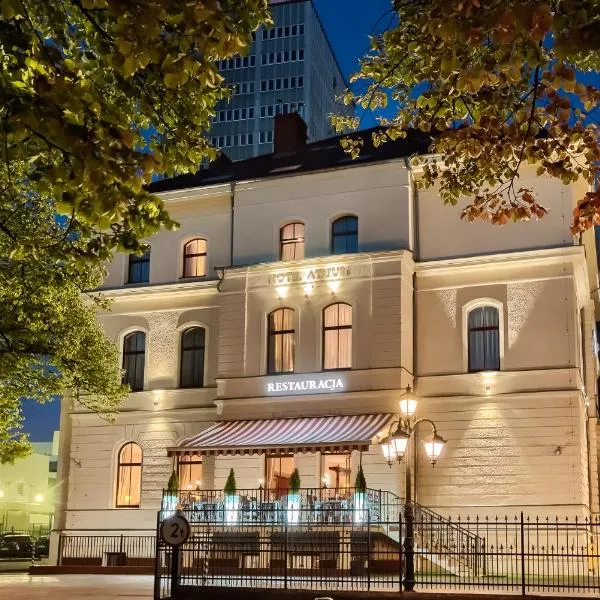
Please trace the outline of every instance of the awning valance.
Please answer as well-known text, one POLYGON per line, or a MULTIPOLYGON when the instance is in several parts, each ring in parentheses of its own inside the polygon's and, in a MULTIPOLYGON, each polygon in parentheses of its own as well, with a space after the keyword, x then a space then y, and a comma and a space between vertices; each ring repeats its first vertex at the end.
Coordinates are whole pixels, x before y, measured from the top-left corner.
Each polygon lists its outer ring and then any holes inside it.
POLYGON ((247 454, 270 454, 323 451, 338 452, 357 450, 366 451, 377 434, 383 430, 393 417, 389 414, 371 414, 369 415, 352 415, 258 420, 222 421, 187 439, 178 447, 168 448, 168 455, 224 455, 247 454))

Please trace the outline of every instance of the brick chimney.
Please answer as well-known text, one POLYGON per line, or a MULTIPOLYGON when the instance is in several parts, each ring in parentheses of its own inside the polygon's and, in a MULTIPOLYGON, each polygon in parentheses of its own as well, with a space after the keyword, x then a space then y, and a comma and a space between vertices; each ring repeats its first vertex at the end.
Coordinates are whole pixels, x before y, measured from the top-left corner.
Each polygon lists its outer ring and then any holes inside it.
POLYGON ((276 114, 274 121, 274 154, 290 153, 294 154, 305 149, 307 138, 307 126, 299 114, 295 113, 289 113, 287 114, 276 114))

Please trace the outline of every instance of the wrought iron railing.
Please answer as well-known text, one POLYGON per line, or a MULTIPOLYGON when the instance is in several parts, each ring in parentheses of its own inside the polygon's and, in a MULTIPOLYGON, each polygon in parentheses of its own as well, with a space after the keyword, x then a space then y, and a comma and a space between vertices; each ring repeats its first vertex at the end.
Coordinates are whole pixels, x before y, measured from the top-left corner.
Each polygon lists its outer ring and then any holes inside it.
POLYGON ((372 522, 398 520, 402 500, 388 491, 369 489, 363 491, 355 488, 302 488, 296 492, 257 488, 259 489, 237 489, 234 500, 227 498, 223 490, 180 490, 176 492, 163 491, 162 508, 163 515, 170 513, 178 507, 189 513, 191 523, 221 523, 227 520, 228 510, 236 510, 236 523, 283 523, 287 521, 289 502, 297 503, 301 509, 306 522, 327 524, 344 522, 355 517, 360 518, 360 510, 364 511, 368 509, 372 522))

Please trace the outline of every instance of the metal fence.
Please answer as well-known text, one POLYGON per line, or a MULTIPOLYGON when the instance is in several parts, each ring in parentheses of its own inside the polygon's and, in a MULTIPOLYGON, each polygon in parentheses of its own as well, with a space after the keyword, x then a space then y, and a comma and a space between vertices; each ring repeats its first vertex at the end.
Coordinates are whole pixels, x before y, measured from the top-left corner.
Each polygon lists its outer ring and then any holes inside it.
POLYGON ((156 555, 156 534, 149 535, 60 535, 58 546, 58 566, 69 566, 96 567, 105 566, 154 567, 156 555))
MULTIPOLYGON (((361 591, 401 591, 403 575, 405 526, 399 514, 397 521, 372 520, 368 511, 358 514, 355 509, 340 509, 340 519, 330 523, 323 514, 315 520, 313 506, 310 510, 291 506, 281 522, 251 522, 234 518, 217 523, 193 523, 191 511, 183 511, 192 524, 192 534, 173 559, 173 550, 159 541, 157 545, 155 599, 177 598, 171 588, 217 586, 248 588, 303 589, 318 591, 350 590, 361 591)), ((521 515, 503 518, 447 519, 418 506, 414 520, 414 554, 417 590, 453 591, 458 590, 529 593, 545 592, 600 595, 599 550, 600 523, 597 518, 590 520, 529 519, 521 515)))

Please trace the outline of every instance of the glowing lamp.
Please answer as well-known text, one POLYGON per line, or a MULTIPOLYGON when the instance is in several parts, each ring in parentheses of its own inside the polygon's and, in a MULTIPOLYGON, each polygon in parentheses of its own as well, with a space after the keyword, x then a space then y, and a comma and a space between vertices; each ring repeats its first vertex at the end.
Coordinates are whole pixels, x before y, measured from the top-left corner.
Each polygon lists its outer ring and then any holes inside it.
POLYGON ((403 417, 408 418, 413 417, 415 414, 417 409, 418 401, 414 396, 411 391, 410 385, 408 386, 405 393, 399 401, 399 405, 400 411, 403 417))
POLYGON ((44 496, 41 494, 36 494, 34 499, 36 503, 40 503, 44 501, 44 496))
POLYGON ((393 446, 394 452, 398 459, 398 461, 402 459, 406 451, 410 438, 410 434, 398 428, 394 434, 390 436, 390 442, 393 446))
POLYGON ((445 445, 446 441, 434 431, 424 442, 425 450, 428 457, 432 465, 434 465, 440 456, 445 445))
POLYGON ((397 456, 395 448, 390 439, 387 439, 381 443, 381 447, 384 458, 390 467, 397 456))

